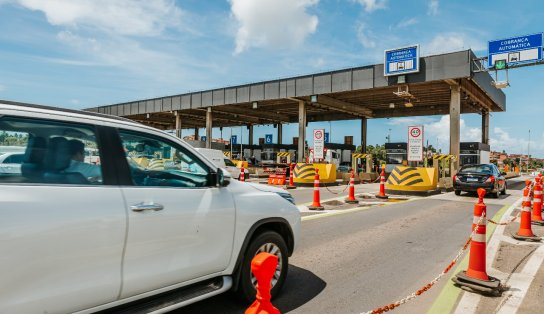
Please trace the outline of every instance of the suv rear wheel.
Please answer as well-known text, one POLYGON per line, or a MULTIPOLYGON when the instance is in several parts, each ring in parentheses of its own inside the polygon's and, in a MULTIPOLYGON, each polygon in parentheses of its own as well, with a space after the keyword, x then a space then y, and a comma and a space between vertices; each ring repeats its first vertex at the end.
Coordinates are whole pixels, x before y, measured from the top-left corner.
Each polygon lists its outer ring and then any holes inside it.
POLYGON ((271 283, 272 285, 271 294, 273 299, 278 294, 282 287, 286 277, 288 268, 288 250, 284 240, 278 233, 271 231, 265 231, 252 240, 246 252, 240 272, 240 281, 237 293, 243 301, 250 303, 254 301, 256 296, 256 280, 251 271, 251 262, 254 256, 262 252, 269 253, 278 257, 278 264, 273 278, 271 283))

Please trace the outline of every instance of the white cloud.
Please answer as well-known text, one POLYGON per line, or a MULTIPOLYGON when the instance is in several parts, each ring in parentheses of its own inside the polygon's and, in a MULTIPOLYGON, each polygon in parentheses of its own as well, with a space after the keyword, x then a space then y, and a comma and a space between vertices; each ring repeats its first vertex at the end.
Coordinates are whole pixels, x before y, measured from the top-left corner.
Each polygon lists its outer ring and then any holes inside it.
POLYGON ((4 85, 0 85, 0 92, 5 91, 5 89, 6 89, 4 85))
POLYGON ((365 9, 366 12, 373 12, 373 11, 386 8, 386 0, 354 0, 357 2, 362 5, 365 9))
MULTIPOLYGON (((389 119, 387 124, 398 127, 407 127, 413 125, 424 125, 424 131, 425 145, 428 141, 429 144, 445 153, 449 153, 450 130, 449 115, 444 115, 437 119, 433 117, 408 117, 389 119)), ((528 149, 528 138, 517 138, 512 136, 505 128, 495 127, 490 130, 490 146, 493 151, 501 151, 505 150, 508 154, 526 154, 528 149)), ((461 142, 481 142, 481 127, 473 127, 466 124, 465 120, 460 118, 460 137, 461 142)), ((544 156, 544 143, 534 139, 539 137, 532 134, 531 138, 530 147, 532 156, 544 156)), ((540 137, 544 137, 543 133, 540 137)), ((407 139, 403 138, 404 142, 407 139)))
POLYGON ((68 62, 64 64, 81 66, 94 64, 101 66, 107 66, 121 68, 128 72, 146 76, 151 76, 154 81, 171 82, 179 80, 184 74, 181 66, 183 58, 179 58, 166 51, 162 52, 147 48, 138 41, 121 36, 114 36, 100 39, 83 37, 68 31, 63 31, 57 34, 58 40, 65 45, 73 49, 80 54, 81 58, 87 61, 75 62, 68 62))
POLYGON ((323 68, 323 66, 324 66, 326 62, 325 61, 321 56, 319 59, 318 57, 316 61, 315 59, 313 66, 316 68, 323 68))
MULTIPOLYGON (((424 125, 424 137, 426 144, 427 142, 434 147, 440 149, 444 153, 449 152, 450 130, 449 114, 444 116, 441 116, 439 120, 432 117, 408 117, 391 119, 389 123, 391 125, 401 126, 420 125, 424 125)), ((477 142, 481 140, 481 128, 467 126, 464 119, 460 119, 460 140, 464 142, 477 142)))
POLYGON ((448 52, 457 51, 470 48, 474 50, 481 50, 485 48, 483 43, 486 41, 480 41, 476 38, 471 37, 461 33, 452 32, 446 33, 438 34, 429 42, 421 46, 424 54, 431 54, 444 53, 448 52))
MULTIPOLYGON (((526 138, 520 138, 512 137, 506 129, 498 127, 494 127, 492 131, 490 138, 490 143, 492 150, 496 151, 500 151, 505 150, 509 154, 527 154, 529 147, 528 132, 526 138)), ((542 157, 544 154, 544 144, 540 141, 535 141, 534 137, 538 138, 538 136, 533 135, 530 142, 530 146, 531 156, 538 156, 542 157)))
POLYGON ((239 24, 236 36, 236 43, 235 54, 238 54, 252 47, 263 47, 292 48, 300 46, 304 41, 306 37, 316 31, 318 23, 318 17, 314 15, 310 15, 306 10, 318 4, 319 0, 230 0, 232 16, 236 19, 239 24))
POLYGON ((430 117, 402 117, 398 118, 388 119, 387 125, 392 125, 394 126, 398 125, 404 126, 415 125, 420 125, 426 123, 434 122, 435 120, 434 118, 430 117))
POLYGON ((80 103, 81 102, 77 99, 70 99, 70 100, 69 102, 74 105, 79 105, 80 103))
POLYGON ((360 23, 357 27, 357 37, 360 43, 366 48, 375 48, 376 46, 376 38, 373 33, 373 32, 368 29, 364 23, 360 23))
POLYGON ((439 1, 437 0, 430 0, 428 4, 428 9, 427 14, 430 15, 434 16, 438 14, 439 6, 439 1))
POLYGON ((76 1, 70 0, 17 0, 18 4, 28 9, 43 12, 49 23, 53 25, 76 28, 92 28, 123 35, 131 35, 152 36, 160 34, 165 28, 179 26, 181 21, 182 12, 173 0, 156 0, 152 1, 142 0, 80 0, 76 1))
POLYGON ((405 19, 399 22, 396 26, 396 28, 405 28, 414 25, 418 23, 418 20, 415 18, 411 18, 409 19, 405 19))

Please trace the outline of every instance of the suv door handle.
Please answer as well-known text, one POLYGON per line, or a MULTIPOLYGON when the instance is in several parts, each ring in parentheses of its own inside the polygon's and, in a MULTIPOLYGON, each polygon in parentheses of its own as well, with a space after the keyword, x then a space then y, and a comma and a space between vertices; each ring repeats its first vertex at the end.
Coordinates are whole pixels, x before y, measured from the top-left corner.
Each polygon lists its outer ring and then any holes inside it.
POLYGON ((164 206, 160 204, 154 204, 156 203, 148 204, 141 203, 137 204, 130 206, 130 209, 135 212, 140 212, 148 210, 158 211, 164 209, 164 206))

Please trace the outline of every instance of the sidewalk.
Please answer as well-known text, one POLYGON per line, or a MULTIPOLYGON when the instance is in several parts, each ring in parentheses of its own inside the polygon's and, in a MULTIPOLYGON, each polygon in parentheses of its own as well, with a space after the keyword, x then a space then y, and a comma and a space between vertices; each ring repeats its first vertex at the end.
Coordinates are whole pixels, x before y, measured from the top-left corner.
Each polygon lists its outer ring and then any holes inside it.
MULTIPOLYGON (((487 273, 491 276, 498 278, 506 288, 500 297, 483 296, 479 294, 464 291, 454 286, 450 279, 428 313, 454 313, 458 314, 473 313, 544 313, 544 302, 542 302, 544 295, 544 243, 519 241, 512 238, 511 234, 517 232, 519 225, 519 219, 506 226, 495 226, 488 223, 487 266, 487 273)), ((518 199, 514 204, 502 210, 493 217, 495 221, 506 221, 517 215, 521 208, 521 199, 518 199)), ((468 263, 468 253, 461 264, 451 273, 451 277, 461 270, 466 270, 468 263)), ((533 225, 532 229, 535 235, 542 237, 544 233, 544 227, 533 225)))

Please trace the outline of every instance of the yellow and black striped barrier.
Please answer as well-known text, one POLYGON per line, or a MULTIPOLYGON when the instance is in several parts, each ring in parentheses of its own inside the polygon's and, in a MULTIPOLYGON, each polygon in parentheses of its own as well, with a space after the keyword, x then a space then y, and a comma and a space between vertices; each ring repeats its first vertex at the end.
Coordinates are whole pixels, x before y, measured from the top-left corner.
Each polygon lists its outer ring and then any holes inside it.
POLYGON ((313 164, 298 163, 295 167, 293 172, 294 174, 294 180, 309 180, 313 182, 315 175, 315 168, 313 164))
POLYGON ((434 168, 412 167, 396 166, 389 176, 386 185, 386 192, 393 194, 415 194, 413 195, 423 194, 430 195, 428 194, 440 193, 440 191, 437 187, 438 181, 438 171, 434 168))
POLYGON ((352 153, 352 158, 355 159, 357 158, 360 159, 366 158, 369 154, 357 153, 352 153))
POLYGON ((319 172, 320 180, 320 185, 324 186, 336 184, 336 165, 332 164, 312 163, 297 163, 293 171, 293 181, 296 186, 313 186, 314 182, 315 174, 315 169, 317 168, 319 172))
POLYGON ((291 155, 291 153, 289 152, 278 152, 277 155, 277 157, 287 157, 291 155))
POLYGON ((225 157, 226 157, 230 158, 231 156, 231 152, 225 151, 223 153, 225 157))
POLYGON ((456 156, 454 155, 434 155, 433 158, 433 160, 444 160, 448 161, 451 160, 456 160, 456 156))

